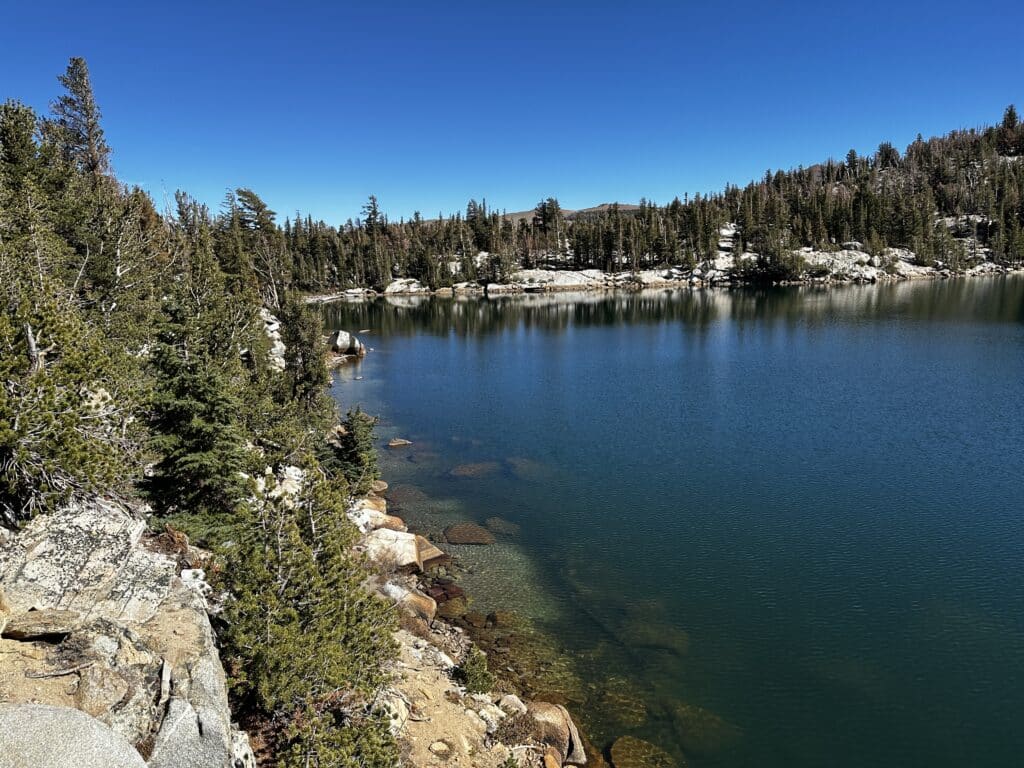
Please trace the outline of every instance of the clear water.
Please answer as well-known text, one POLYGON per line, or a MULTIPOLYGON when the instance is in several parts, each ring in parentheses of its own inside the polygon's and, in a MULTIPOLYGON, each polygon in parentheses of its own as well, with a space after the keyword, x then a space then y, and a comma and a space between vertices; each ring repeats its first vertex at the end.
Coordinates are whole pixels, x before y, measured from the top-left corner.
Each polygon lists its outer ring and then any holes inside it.
POLYGON ((457 519, 480 521, 496 515, 523 528, 492 547, 455 548, 474 571, 463 579, 481 608, 506 607, 531 615, 563 649, 581 686, 571 704, 600 748, 622 734, 640 735, 695 766, 1009 766, 1024 760, 1024 334, 1024 279, 1012 277, 860 287, 525 297, 494 300, 407 299, 325 306, 326 325, 360 331, 373 350, 363 362, 339 371, 333 390, 344 407, 359 404, 382 417, 380 437, 407 436, 413 447, 383 454, 386 479, 422 491, 401 513, 428 532, 457 519), (642 722, 622 711, 608 691, 643 700, 649 712, 642 722), (484 463, 475 477, 452 477, 453 466, 484 463))

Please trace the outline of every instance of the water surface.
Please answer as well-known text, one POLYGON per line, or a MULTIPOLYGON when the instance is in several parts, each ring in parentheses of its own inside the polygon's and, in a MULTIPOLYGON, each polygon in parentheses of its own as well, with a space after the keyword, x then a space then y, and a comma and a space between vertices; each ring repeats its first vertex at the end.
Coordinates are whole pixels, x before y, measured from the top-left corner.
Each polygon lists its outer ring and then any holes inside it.
POLYGON ((474 571, 463 578, 480 608, 510 607, 532 617, 564 649, 581 684, 572 703, 599 747, 627 732, 648 739, 695 766, 1002 766, 1019 764, 1024 747, 1020 716, 1024 708, 1024 443, 1024 278, 995 278, 824 289, 722 290, 506 298, 495 300, 401 299, 325 307, 327 326, 360 331, 373 350, 363 362, 340 371, 333 389, 340 402, 382 415, 381 437, 400 435, 415 442, 406 452, 385 451, 384 473, 393 486, 410 486, 409 521, 434 533, 453 520, 505 519, 522 527, 492 547, 456 549, 474 571), (642 723, 629 701, 643 699, 649 712, 642 723))

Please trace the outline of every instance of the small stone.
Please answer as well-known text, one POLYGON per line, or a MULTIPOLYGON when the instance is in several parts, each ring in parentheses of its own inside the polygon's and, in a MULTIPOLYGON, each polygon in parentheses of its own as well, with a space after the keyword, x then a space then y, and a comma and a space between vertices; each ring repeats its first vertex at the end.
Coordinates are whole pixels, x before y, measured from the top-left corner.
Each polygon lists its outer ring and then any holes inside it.
POLYGON ((429 747, 430 752, 438 756, 445 756, 449 754, 451 750, 450 746, 445 741, 434 741, 429 747))
POLYGON ((402 438, 395 438, 389 440, 387 444, 388 448, 398 448, 407 446, 412 445, 412 441, 402 438))

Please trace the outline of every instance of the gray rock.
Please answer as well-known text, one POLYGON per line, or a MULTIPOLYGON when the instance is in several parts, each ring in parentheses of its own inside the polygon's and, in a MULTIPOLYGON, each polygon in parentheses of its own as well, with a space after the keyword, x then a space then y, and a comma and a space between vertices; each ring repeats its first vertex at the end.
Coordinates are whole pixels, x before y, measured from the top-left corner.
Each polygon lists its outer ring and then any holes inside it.
POLYGON ((342 330, 338 330, 331 335, 329 343, 331 350, 339 354, 354 355, 365 356, 366 349, 364 344, 353 334, 347 331, 342 330))
POLYGON ((77 709, 34 704, 0 704, 0 733, 3 747, 0 751, 0 768, 145 768, 146 763, 132 745, 104 724, 77 709))
POLYGON ((506 713, 510 715, 519 715, 526 714, 527 708, 520 698, 514 694, 504 694, 498 702, 498 706, 506 713))
POLYGON ((143 623, 153 616, 169 590, 175 572, 174 564, 169 558, 138 546, 146 524, 120 505, 104 499, 70 505, 57 513, 34 518, 0 554, 0 581, 14 614, 34 609, 53 608, 75 610, 85 619, 97 616, 116 616, 122 622, 143 623))
POLYGON ((186 699, 172 698, 169 703, 167 712, 156 738, 153 751, 148 764, 152 768, 229 768, 232 758, 232 733, 230 728, 225 731, 220 717, 208 711, 198 713, 186 699))
POLYGON ((149 765, 155 768, 217 768, 233 766, 235 738, 227 705, 227 691, 225 675, 213 645, 212 632, 203 639, 208 644, 207 649, 194 664, 184 669, 178 667, 171 673, 174 692, 169 701, 167 711, 156 737, 149 765))
POLYGON ((233 730, 231 739, 232 751, 232 755, 231 768, 256 768, 256 760, 247 733, 237 730, 233 730))

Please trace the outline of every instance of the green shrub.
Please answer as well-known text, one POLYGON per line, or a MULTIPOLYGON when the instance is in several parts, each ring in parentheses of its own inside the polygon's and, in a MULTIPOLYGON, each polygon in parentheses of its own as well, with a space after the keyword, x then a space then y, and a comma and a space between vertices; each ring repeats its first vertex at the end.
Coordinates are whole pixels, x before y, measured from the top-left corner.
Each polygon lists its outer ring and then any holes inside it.
POLYGON ((473 645, 462 664, 454 670, 454 678, 459 682, 471 693, 487 693, 494 687, 494 679, 488 670, 486 654, 473 645))

